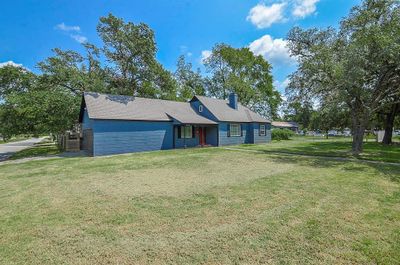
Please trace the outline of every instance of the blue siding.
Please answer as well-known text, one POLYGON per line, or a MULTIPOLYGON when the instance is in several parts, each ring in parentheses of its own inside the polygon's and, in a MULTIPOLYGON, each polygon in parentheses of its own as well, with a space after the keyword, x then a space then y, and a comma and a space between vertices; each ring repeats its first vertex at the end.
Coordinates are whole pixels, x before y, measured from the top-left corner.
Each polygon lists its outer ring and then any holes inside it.
MULTIPOLYGON (((82 124, 83 130, 88 129, 93 129, 93 156, 136 152, 168 149, 177 148, 183 148, 185 143, 187 147, 194 147, 199 145, 199 137, 196 133, 195 138, 181 139, 177 139, 178 131, 173 132, 174 128, 174 122, 132 121, 110 120, 94 120, 89 118, 87 110, 85 108, 82 124)), ((238 137, 234 136, 228 137, 227 133, 230 122, 219 122, 218 126, 206 126, 206 144, 216 146, 233 145, 247 143, 266 143, 271 141, 271 124, 266 123, 266 136, 259 136, 259 123, 241 123, 242 135, 238 137)), ((202 103, 197 100, 190 103, 196 112, 201 115, 212 120, 217 121, 213 114, 203 105, 203 112, 199 113, 198 106, 202 103)))
POLYGON ((248 125, 247 123, 247 131, 246 136, 245 143, 254 143, 254 125, 253 123, 249 123, 248 125))
POLYGON ((178 138, 178 131, 179 127, 175 127, 175 148, 184 148, 186 144, 186 147, 194 147, 199 145, 199 140, 198 135, 194 135, 196 136, 193 138, 188 138, 184 139, 182 138, 178 138))
POLYGON ((163 149, 169 149, 173 148, 173 126, 171 122, 156 122, 134 121, 102 120, 93 120, 93 154, 96 156, 123 153, 158 150, 163 149))
POLYGON ((218 128, 217 126, 214 126, 210 127, 206 127, 206 143, 213 146, 217 146, 218 144, 218 128))
POLYGON ((86 108, 84 111, 84 113, 82 123, 82 128, 83 130, 87 129, 91 129, 92 127, 92 121, 89 117, 87 110, 86 108))
POLYGON ((214 115, 202 104, 201 103, 200 101, 196 100, 190 103, 192 107, 196 112, 198 114, 209 119, 214 121, 218 121, 214 115), (201 112, 198 111, 199 107, 199 105, 202 105, 203 107, 203 111, 201 112))
MULTIPOLYGON (((200 145, 200 141, 198 133, 197 135, 198 126, 195 126, 194 129, 196 133, 195 134, 195 138, 188 138, 184 139, 182 138, 178 139, 178 131, 177 131, 179 127, 175 127, 175 135, 174 133, 175 141, 175 148, 182 148, 186 146, 187 147, 195 147, 200 145)), ((202 126, 206 131, 206 141, 205 141, 207 145, 217 146, 218 144, 218 130, 217 126, 202 126)))
POLYGON ((226 122, 220 122, 218 127, 219 129, 219 144, 220 146, 229 145, 234 145, 246 143, 246 137, 248 129, 248 124, 244 123, 241 123, 242 131, 242 135, 244 136, 234 136, 228 137, 228 127, 230 123, 226 122))
POLYGON ((256 144, 259 143, 266 143, 271 141, 271 124, 267 123, 253 123, 253 137, 254 135, 253 142, 251 142, 256 144), (266 135, 264 136, 260 136, 259 133, 259 129, 261 124, 264 124, 266 127, 266 135))

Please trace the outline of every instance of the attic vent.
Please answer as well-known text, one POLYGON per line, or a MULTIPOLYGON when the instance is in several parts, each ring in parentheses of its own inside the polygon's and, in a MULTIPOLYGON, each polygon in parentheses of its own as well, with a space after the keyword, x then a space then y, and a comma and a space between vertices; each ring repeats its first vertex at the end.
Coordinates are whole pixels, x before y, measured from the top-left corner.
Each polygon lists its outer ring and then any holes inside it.
POLYGON ((201 105, 199 105, 198 110, 199 112, 203 112, 203 106, 201 105))

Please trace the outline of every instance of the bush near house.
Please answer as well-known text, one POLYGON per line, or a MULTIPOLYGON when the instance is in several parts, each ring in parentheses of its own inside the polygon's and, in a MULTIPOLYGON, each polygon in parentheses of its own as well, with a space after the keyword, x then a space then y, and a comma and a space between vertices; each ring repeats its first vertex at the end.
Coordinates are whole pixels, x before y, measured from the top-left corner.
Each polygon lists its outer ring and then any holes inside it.
POLYGON ((294 136, 294 132, 288 129, 275 129, 273 130, 272 131, 272 140, 279 140, 277 141, 284 140, 288 140, 292 137, 294 136))

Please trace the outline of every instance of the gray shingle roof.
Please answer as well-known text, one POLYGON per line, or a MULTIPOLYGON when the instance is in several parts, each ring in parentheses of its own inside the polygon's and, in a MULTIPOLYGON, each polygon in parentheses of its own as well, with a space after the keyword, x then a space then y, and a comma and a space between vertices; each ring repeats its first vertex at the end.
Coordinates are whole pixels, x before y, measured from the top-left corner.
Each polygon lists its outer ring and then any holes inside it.
POLYGON ((264 118, 258 114, 252 111, 246 107, 238 103, 238 109, 236 110, 232 108, 228 105, 228 101, 224 100, 216 99, 203 96, 194 96, 220 121, 244 122, 257 122, 270 123, 270 121, 264 118))
POLYGON ((193 109, 189 103, 164 100, 143 98, 128 96, 103 94, 86 92, 84 94, 84 98, 90 119, 123 120, 135 120, 158 121, 172 121, 174 119, 181 123, 200 124, 215 124, 217 123, 197 114, 193 109))
POLYGON ((277 127, 290 128, 295 127, 299 127, 298 123, 296 122, 272 122, 272 126, 277 127))

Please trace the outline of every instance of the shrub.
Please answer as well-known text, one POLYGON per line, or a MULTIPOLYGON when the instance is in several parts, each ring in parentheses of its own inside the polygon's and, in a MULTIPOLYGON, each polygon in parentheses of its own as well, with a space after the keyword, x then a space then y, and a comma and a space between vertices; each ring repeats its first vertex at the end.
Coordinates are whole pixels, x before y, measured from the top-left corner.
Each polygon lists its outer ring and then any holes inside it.
POLYGON ((288 129, 273 129, 272 132, 272 140, 289 140, 290 138, 290 137, 294 136, 294 132, 288 129))

